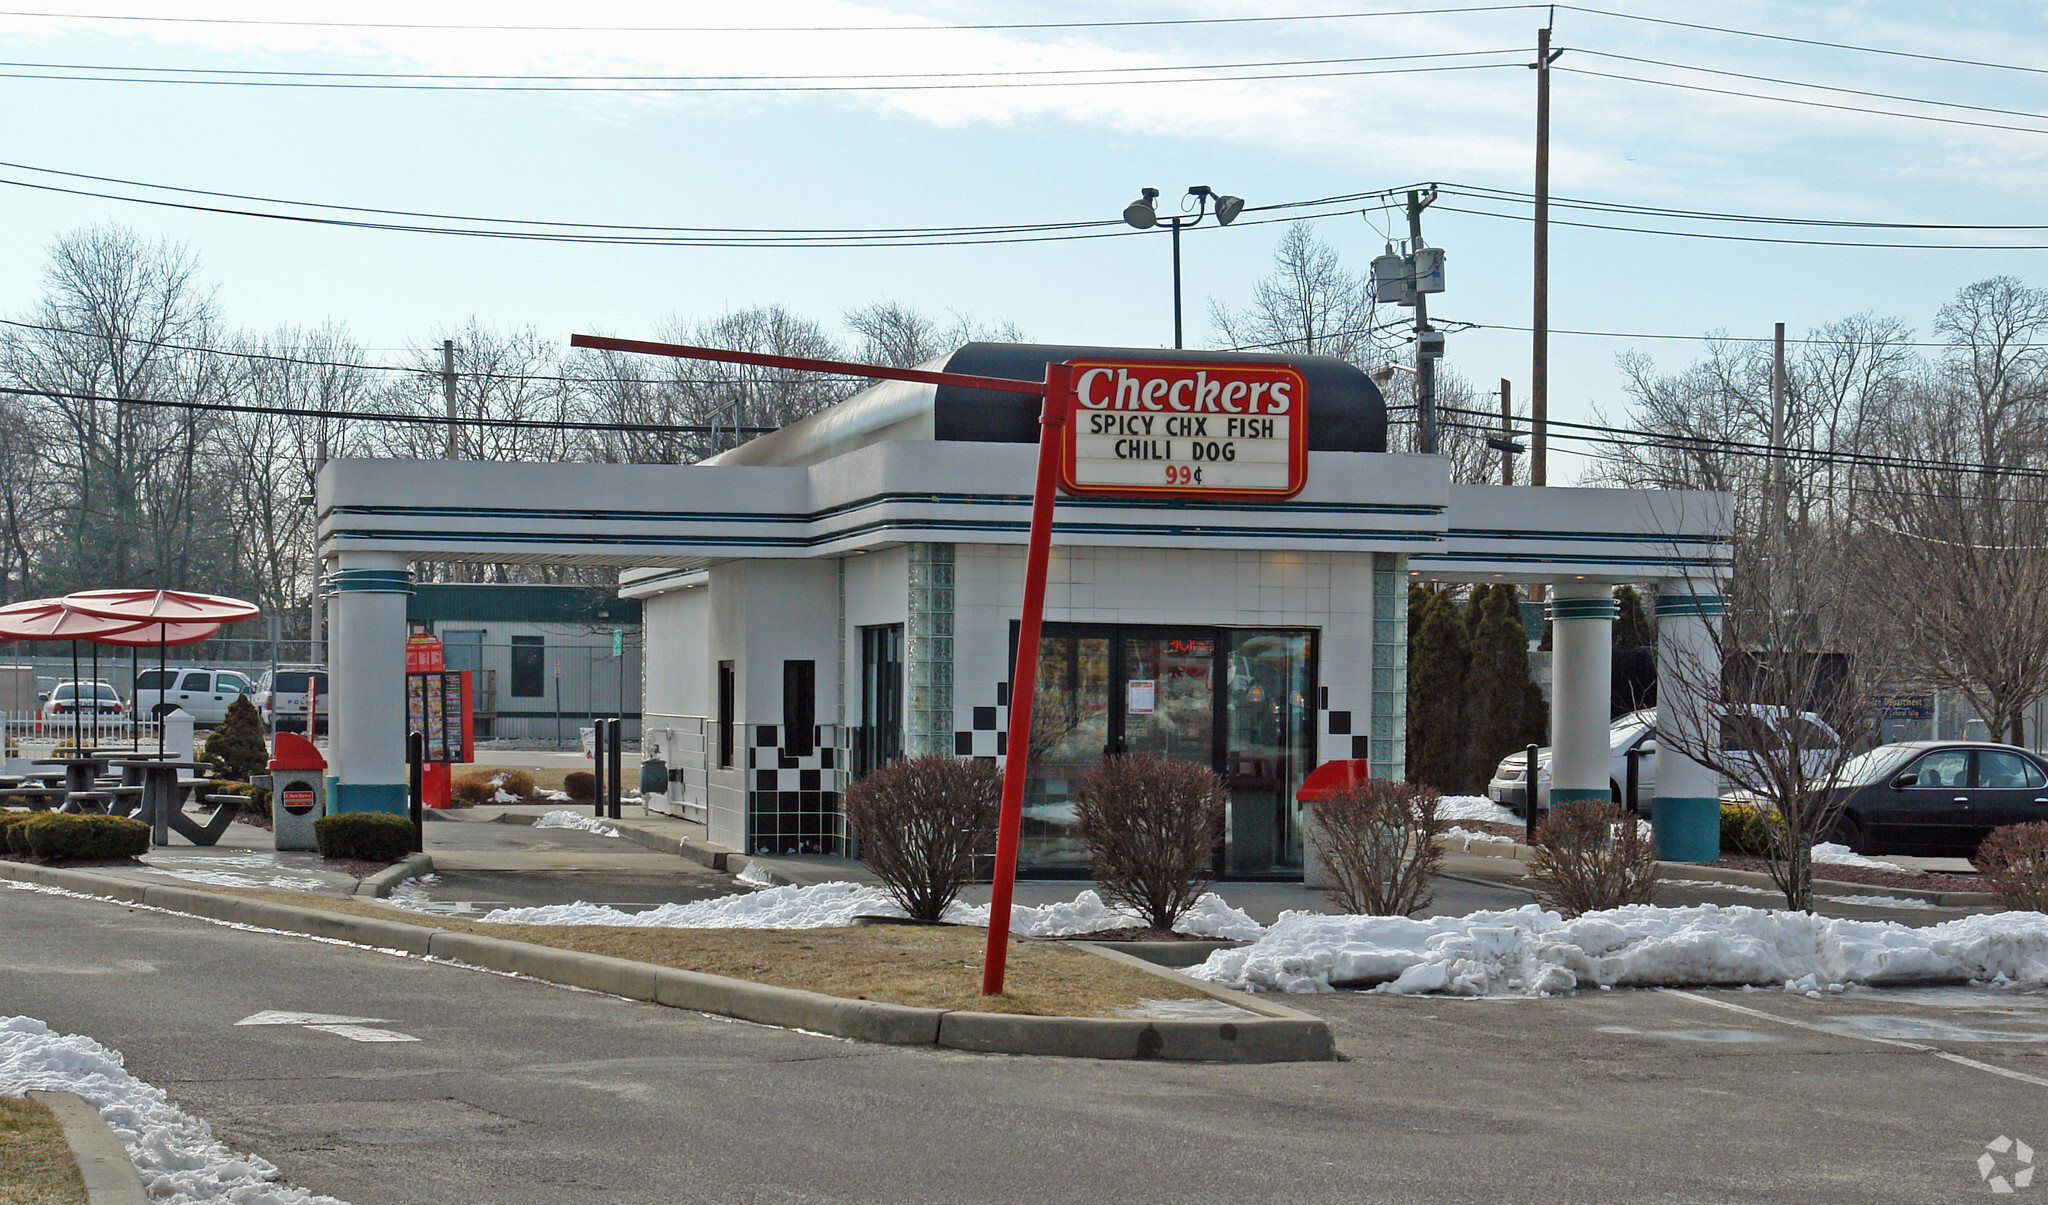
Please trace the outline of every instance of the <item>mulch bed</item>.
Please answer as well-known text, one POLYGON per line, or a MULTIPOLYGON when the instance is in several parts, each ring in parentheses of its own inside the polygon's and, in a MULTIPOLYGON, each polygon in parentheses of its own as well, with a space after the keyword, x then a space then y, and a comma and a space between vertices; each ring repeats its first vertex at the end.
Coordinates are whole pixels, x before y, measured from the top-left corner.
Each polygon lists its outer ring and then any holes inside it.
POLYGON ((1133 926, 1082 933, 1056 935, 1053 940, 1105 941, 1210 941, 1215 939, 1172 931, 1139 926, 1133 926))

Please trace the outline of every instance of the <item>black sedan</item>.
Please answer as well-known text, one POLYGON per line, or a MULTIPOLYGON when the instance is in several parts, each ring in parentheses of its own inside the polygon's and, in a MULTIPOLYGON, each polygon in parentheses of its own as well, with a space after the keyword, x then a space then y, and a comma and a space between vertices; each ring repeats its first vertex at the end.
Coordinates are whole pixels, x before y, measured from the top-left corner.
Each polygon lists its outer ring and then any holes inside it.
POLYGON ((1842 808, 1830 838, 1860 853, 1894 853, 1969 857, 1980 843, 1994 828, 2048 819, 2048 764, 2037 754, 2014 746, 1982 742, 1924 741, 1883 745, 1845 761, 1836 798, 1842 808))

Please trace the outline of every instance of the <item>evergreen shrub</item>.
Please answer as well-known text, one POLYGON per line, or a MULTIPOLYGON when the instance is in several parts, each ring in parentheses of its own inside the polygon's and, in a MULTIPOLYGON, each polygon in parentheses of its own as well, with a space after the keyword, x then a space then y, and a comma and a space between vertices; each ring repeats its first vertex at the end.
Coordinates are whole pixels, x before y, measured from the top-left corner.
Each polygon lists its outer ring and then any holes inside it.
POLYGON ((1751 804, 1725 802, 1721 805, 1720 846, 1723 851, 1756 856, 1770 856, 1782 824, 1774 809, 1751 804))
POLYGON ((29 851, 25 833, 18 833, 20 826, 39 813, 23 811, 0 812, 0 855, 26 856, 29 851))
POLYGON ((110 815, 43 813, 18 826, 25 835, 30 854, 49 862, 61 862, 131 858, 149 851, 150 826, 135 818, 110 815))
POLYGON ((327 858, 389 863, 401 860, 412 852, 414 828, 409 818, 382 812, 350 812, 324 816, 314 822, 316 845, 321 856, 327 858))
POLYGON ((216 776, 243 781, 266 768, 270 755, 260 715, 247 695, 240 695, 230 704, 223 721, 205 738, 202 759, 212 765, 216 776))

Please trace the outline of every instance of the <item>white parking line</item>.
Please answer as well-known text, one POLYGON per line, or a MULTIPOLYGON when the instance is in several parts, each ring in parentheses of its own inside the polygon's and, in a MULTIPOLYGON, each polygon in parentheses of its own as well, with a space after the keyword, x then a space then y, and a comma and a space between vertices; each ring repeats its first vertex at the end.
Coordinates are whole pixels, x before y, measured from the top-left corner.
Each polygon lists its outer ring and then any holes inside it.
POLYGON ((371 1023, 382 1023, 385 1019, 286 1011, 266 1010, 251 1015, 237 1022, 237 1026, 290 1025, 332 1034, 359 1042, 413 1042, 421 1039, 396 1031, 372 1027, 371 1023))
POLYGON ((1701 1004, 1788 1026, 1807 1030, 1833 1037, 1877 1043, 1927 1054, 1957 1064, 2036 1086, 2048 1088, 2048 1079, 1993 1065, 1918 1043, 1898 1039, 1856 1034, 1848 1034, 1812 1023, 1777 1015, 1678 989, 1660 988, 1656 990, 1701 1004))

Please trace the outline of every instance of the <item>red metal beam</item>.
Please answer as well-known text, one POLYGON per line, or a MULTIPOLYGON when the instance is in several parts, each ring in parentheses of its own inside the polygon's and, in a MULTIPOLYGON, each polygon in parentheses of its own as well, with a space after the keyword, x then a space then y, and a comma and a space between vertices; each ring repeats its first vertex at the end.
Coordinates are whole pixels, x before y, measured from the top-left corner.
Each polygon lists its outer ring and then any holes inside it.
POLYGON ((1043 396, 1047 390, 1044 382, 882 366, 851 362, 744 352, 722 349, 576 334, 569 340, 572 347, 717 361, 879 379, 890 379, 1043 396))

